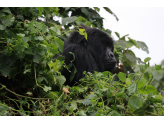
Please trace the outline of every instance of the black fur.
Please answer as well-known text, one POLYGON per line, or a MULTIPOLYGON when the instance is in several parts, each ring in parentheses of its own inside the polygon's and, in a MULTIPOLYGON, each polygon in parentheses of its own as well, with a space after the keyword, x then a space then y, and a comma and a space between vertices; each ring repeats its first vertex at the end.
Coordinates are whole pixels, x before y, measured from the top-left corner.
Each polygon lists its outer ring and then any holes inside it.
POLYGON ((114 69, 116 64, 116 60, 114 56, 113 49, 114 51, 114 42, 112 38, 106 33, 100 30, 95 28, 91 28, 86 26, 82 26, 84 27, 87 33, 88 41, 86 40, 84 36, 79 34, 79 32, 75 32, 71 34, 69 38, 65 41, 64 46, 63 56, 65 56, 65 62, 67 66, 73 58, 73 55, 68 52, 70 52, 74 53, 75 57, 75 59, 73 62, 77 70, 77 72, 72 82, 70 82, 70 72, 66 69, 64 68, 61 73, 66 77, 66 81, 65 85, 69 85, 71 86, 75 84, 75 82, 78 82, 81 77, 82 79, 83 75, 83 71, 94 73, 92 72, 96 71, 100 72, 107 71, 113 72, 114 69))

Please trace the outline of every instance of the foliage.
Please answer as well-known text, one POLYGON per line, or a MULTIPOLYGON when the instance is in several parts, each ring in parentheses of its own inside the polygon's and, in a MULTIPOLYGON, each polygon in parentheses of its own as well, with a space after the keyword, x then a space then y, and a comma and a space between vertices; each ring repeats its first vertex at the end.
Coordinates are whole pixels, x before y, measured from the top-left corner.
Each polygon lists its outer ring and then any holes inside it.
MULTIPOLYGON (((71 64, 67 66, 64 63, 64 57, 59 54, 63 51, 64 40, 68 37, 69 33, 79 28, 78 32, 87 39, 87 35, 84 29, 78 25, 83 24, 101 29, 111 35, 111 30, 103 28, 103 18, 98 13, 100 9, 97 7, 92 8, 86 7, 33 7, 23 8, 13 7, 11 8, 0 8, 0 100, 0 115, 37 115, 46 116, 51 115, 58 116, 62 115, 91 116, 101 116, 105 115, 112 116, 118 115, 122 116, 137 115, 164 115, 163 102, 163 94, 164 70, 163 68, 164 62, 162 61, 161 65, 149 66, 149 62, 151 58, 147 58, 143 61, 135 56, 134 52, 130 48, 134 46, 148 53, 148 48, 144 42, 136 41, 129 37, 126 41, 128 34, 120 38, 119 33, 115 33, 119 39, 115 44, 115 54, 117 61, 117 67, 114 75, 106 71, 102 73, 95 72, 94 74, 84 72, 85 77, 80 80, 82 84, 72 87, 64 86, 65 78, 59 71, 64 67, 69 68, 75 65, 71 64), (62 19, 61 23, 53 18, 56 17, 61 17, 62 19), (118 77, 119 81, 115 81, 115 77, 118 77)), ((109 8, 105 7, 103 8, 118 20, 118 18, 109 8)), ((76 67, 72 72, 71 78, 73 78, 76 71, 76 67)))

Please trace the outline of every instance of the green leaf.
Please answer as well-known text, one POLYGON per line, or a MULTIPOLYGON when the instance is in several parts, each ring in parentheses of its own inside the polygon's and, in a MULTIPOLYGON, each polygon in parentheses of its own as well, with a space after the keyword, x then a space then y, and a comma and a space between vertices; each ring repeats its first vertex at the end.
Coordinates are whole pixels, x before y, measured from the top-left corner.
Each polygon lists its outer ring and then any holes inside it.
POLYGON ((134 53, 132 51, 128 50, 124 53, 124 54, 126 58, 130 61, 134 63, 136 63, 136 57, 134 53))
POLYGON ((147 94, 151 93, 155 94, 159 94, 155 87, 151 85, 146 85, 146 87, 143 87, 139 89, 138 88, 138 92, 141 94, 147 94))
POLYGON ((116 36, 120 39, 120 34, 117 32, 115 32, 116 36))
POLYGON ((98 13, 100 10, 101 9, 97 7, 93 7, 98 13))
POLYGON ((50 91, 51 89, 51 87, 45 86, 44 86, 43 90, 46 92, 50 91))
POLYGON ((36 8, 40 11, 39 12, 38 16, 41 16, 43 11, 44 11, 44 7, 38 7, 36 8))
POLYGON ((51 27, 49 28, 51 35, 57 34, 55 35, 61 35, 61 33, 57 26, 53 27, 51 27), (51 31, 52 31, 52 32, 51 33, 51 31))
POLYGON ((15 19, 16 18, 12 15, 8 15, 6 16, 0 17, 0 19, 5 27, 10 26, 12 25, 15 19))
POLYGON ((111 116, 120 116, 120 114, 116 111, 114 110, 109 113, 111 116))
POLYGON ((148 62, 152 59, 149 57, 148 57, 144 59, 144 63, 148 62))
POLYGON ((71 108, 74 110, 78 109, 77 108, 77 104, 76 101, 73 100, 71 104, 71 108))
POLYGON ((3 12, 13 15, 12 14, 9 8, 7 7, 4 8, 0 11, 3 12))
POLYGON ((128 88, 129 95, 130 94, 138 92, 137 91, 137 87, 136 83, 132 83, 128 88))
POLYGON ((68 24, 73 22, 77 20, 77 17, 75 16, 70 17, 62 18, 62 26, 66 24, 67 23, 68 24))
POLYGON ((70 9, 70 7, 64 7, 66 11, 70 9))
POLYGON ((59 86, 59 87, 63 87, 61 86, 65 83, 66 79, 63 75, 59 76, 55 76, 56 79, 59 86))
POLYGON ((81 10, 87 17, 88 15, 89 14, 87 9, 85 7, 81 7, 81 10))
POLYGON ((117 21, 119 20, 117 16, 107 7, 103 7, 107 12, 111 14, 115 17, 117 21))
POLYGON ((3 73, 1 74, 5 76, 9 75, 10 72, 10 68, 11 66, 17 59, 15 55, 9 56, 3 55, 5 54, 0 54, 0 72, 3 73))
POLYGON ((144 51, 147 52, 148 55, 149 52, 147 45, 143 42, 139 41, 136 41, 137 45, 144 51))
POLYGON ((40 40, 41 41, 45 39, 41 36, 37 36, 33 39, 38 40, 40 40))
POLYGON ((163 78, 164 74, 163 76, 163 71, 150 71, 150 72, 153 76, 155 80, 159 81, 163 78))
POLYGON ((124 82, 126 81, 126 74, 125 73, 119 72, 118 76, 121 81, 124 82))
POLYGON ((50 92, 44 96, 52 99, 58 99, 58 94, 60 93, 56 91, 54 92, 50 91, 52 92, 50 92))
POLYGON ((73 80, 75 75, 77 71, 76 67, 74 66, 72 71, 71 72, 70 78, 70 82, 73 80))
POLYGON ((84 35, 86 40, 87 40, 87 34, 85 30, 86 29, 79 29, 79 31, 80 35, 84 35))
POLYGON ((60 51, 63 52, 64 42, 59 38, 57 37, 53 40, 55 40, 55 42, 57 45, 60 51))
POLYGON ((128 101, 128 106, 131 108, 132 112, 140 108, 140 106, 141 108, 143 104, 142 103, 142 99, 140 97, 136 96, 131 96, 128 101))
POLYGON ((131 81, 129 78, 126 78, 126 81, 125 81, 127 85, 131 85, 132 82, 131 81))
POLYGON ((0 30, 5 30, 6 28, 6 27, 0 24, 0 30))
POLYGON ((85 105, 90 105, 91 103, 92 102, 88 99, 85 99, 81 102, 85 105))
POLYGON ((156 65, 155 63, 155 69, 157 70, 161 70, 162 69, 161 65, 156 65))

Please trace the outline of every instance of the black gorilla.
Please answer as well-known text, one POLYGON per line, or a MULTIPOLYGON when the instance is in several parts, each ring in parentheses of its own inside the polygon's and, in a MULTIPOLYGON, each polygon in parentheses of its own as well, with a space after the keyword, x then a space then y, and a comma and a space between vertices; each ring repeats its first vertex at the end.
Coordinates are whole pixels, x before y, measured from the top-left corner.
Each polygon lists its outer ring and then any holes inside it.
MULTIPOLYGON (((69 85, 71 86, 75 84, 75 80, 77 83, 81 77, 82 79, 83 75, 83 71, 94 73, 92 72, 96 71, 100 72, 107 71, 113 72, 114 69, 116 64, 116 60, 113 52, 114 48, 114 42, 112 38, 106 33, 100 30, 95 28, 91 28, 83 25, 83 28, 85 28, 87 35, 88 42, 84 36, 79 34, 79 32, 73 32, 70 36, 64 43, 64 48, 63 55, 65 58, 65 62, 67 66, 73 59, 73 55, 68 52, 70 52, 74 53, 75 57, 75 59, 73 62, 77 70, 77 72, 72 82, 70 82, 70 72, 66 69, 64 68, 61 73, 66 77, 66 80, 65 85, 69 85)), ((70 71, 72 70, 71 68, 70 71)))

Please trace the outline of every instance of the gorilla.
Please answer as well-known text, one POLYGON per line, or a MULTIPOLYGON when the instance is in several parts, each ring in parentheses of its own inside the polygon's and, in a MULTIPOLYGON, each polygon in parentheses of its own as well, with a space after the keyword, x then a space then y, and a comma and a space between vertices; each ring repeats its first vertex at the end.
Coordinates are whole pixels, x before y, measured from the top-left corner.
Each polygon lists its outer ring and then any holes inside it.
MULTIPOLYGON (((62 54, 65 58, 65 64, 68 66, 73 59, 73 54, 68 53, 70 52, 74 53, 75 59, 72 63, 73 63, 76 68, 77 71, 72 82, 70 82, 70 75, 71 73, 65 68, 61 71, 62 75, 64 75, 66 79, 65 85, 73 86, 76 82, 79 82, 79 79, 85 76, 83 74, 84 71, 93 73, 95 71, 101 72, 105 71, 109 71, 112 73, 116 65, 116 60, 113 52, 114 50, 114 42, 112 38, 106 33, 98 29, 89 27, 84 25, 82 25, 82 28, 84 28, 87 34, 87 41, 86 38, 85 39, 84 35, 80 35, 79 32, 76 31, 71 34, 70 35, 65 41, 64 44, 64 49, 62 54)), ((71 69, 70 67, 70 71, 74 70, 73 69, 73 65, 71 69)))

